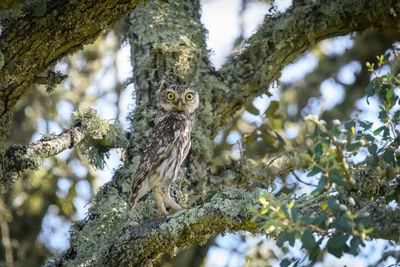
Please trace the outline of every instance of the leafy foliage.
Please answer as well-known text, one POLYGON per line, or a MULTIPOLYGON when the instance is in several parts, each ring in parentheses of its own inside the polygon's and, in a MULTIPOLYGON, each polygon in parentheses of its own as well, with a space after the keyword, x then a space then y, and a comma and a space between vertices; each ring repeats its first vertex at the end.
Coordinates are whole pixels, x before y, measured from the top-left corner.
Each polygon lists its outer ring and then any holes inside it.
MULTIPOLYGON (((387 205, 393 199, 400 205, 399 195, 386 199, 384 193, 378 193, 375 187, 385 183, 392 184, 397 182, 400 164, 400 134, 399 113, 400 98, 396 91, 400 84, 400 58, 396 49, 384 55, 377 57, 378 70, 373 69, 375 65, 368 62, 366 65, 374 78, 366 89, 366 100, 369 104, 369 98, 374 97, 380 102, 380 111, 377 115, 377 121, 369 120, 361 120, 357 114, 354 119, 350 120, 343 124, 337 121, 333 122, 331 127, 327 127, 326 121, 321 120, 315 115, 309 115, 304 118, 309 133, 306 137, 306 142, 309 146, 308 153, 303 153, 299 156, 307 160, 310 164, 304 175, 310 179, 317 179, 317 186, 310 194, 306 203, 281 197, 282 201, 278 201, 279 195, 264 191, 259 200, 263 207, 260 211, 253 209, 256 214, 255 219, 260 217, 265 220, 264 228, 268 234, 275 236, 277 246, 283 247, 287 244, 294 247, 296 239, 302 242, 302 247, 307 253, 309 262, 315 261, 325 251, 340 259, 345 252, 355 256, 359 254, 360 248, 365 246, 364 241, 373 238, 374 229, 369 226, 371 222, 368 214, 354 212, 358 202, 352 197, 343 198, 342 193, 349 192, 358 192, 355 196, 362 196, 369 199, 376 199, 387 205), (382 177, 366 185, 367 176, 358 176, 352 168, 363 165, 381 170, 378 176, 382 177), (311 205, 315 210, 307 214, 298 214, 297 206, 311 205), (380 75, 383 65, 390 66, 390 72, 380 75), (357 157, 359 162, 354 162, 357 157)), ((280 266, 297 265, 307 259, 285 258, 281 260, 280 266)), ((265 114, 271 115, 278 108, 272 103, 265 114)))

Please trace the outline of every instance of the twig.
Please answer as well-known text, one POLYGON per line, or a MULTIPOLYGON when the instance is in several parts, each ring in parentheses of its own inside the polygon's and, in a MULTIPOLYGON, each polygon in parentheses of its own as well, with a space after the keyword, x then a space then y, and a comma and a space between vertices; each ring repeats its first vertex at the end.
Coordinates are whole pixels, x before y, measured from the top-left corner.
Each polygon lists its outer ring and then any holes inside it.
POLYGON ((317 187, 316 185, 309 183, 305 182, 299 178, 297 174, 293 171, 291 171, 291 172, 296 179, 297 180, 302 183, 309 186, 317 187))

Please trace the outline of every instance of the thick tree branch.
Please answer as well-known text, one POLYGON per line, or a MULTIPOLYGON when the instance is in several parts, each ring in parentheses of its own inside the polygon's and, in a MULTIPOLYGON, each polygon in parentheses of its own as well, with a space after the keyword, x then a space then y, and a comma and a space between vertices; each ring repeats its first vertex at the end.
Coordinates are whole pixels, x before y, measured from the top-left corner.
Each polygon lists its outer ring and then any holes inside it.
MULTIPOLYGON (((264 226, 266 218, 251 219, 256 215, 248 209, 249 205, 260 208, 258 197, 259 191, 249 192, 244 189, 238 189, 234 187, 228 187, 213 197, 209 203, 187 210, 183 210, 171 216, 153 219, 147 214, 145 219, 134 213, 132 217, 128 215, 126 203, 121 199, 113 204, 114 208, 108 210, 104 209, 101 216, 93 214, 97 222, 89 221, 79 227, 79 237, 75 236, 71 241, 71 247, 54 261, 48 262, 47 266, 76 266, 83 263, 95 266, 151 266, 158 261, 163 254, 168 253, 174 254, 176 247, 186 247, 196 242, 205 243, 211 236, 243 230, 254 233, 265 234, 264 226)), ((378 218, 371 223, 375 230, 374 235, 379 238, 385 238, 398 241, 400 225, 400 218, 397 213, 389 208, 383 208, 377 203, 371 202, 363 208, 363 215, 374 214, 378 218), (383 225, 388 220, 392 222, 390 227, 383 225)), ((299 215, 319 215, 320 203, 313 197, 304 195, 296 199, 296 203, 301 203, 297 208, 299 215)), ((329 193, 325 192, 319 197, 319 201, 328 200, 329 193)), ((284 201, 288 203, 292 200, 286 196, 282 196, 276 201, 284 201)), ((362 205, 366 203, 358 203, 362 205)))
POLYGON ((352 0, 336 1, 328 0, 326 1, 309 1, 304 5, 293 7, 278 16, 267 16, 255 35, 248 40, 248 45, 242 53, 232 56, 219 72, 230 91, 228 98, 225 92, 220 92, 215 100, 215 108, 218 115, 217 125, 215 130, 219 130, 229 119, 232 113, 241 109, 246 101, 250 101, 256 96, 267 92, 270 84, 279 79, 281 70, 315 45, 319 41, 335 36, 344 35, 356 31, 362 31, 368 28, 380 28, 384 29, 393 28, 399 29, 400 15, 400 0, 362 0, 356 1, 352 0))
POLYGON ((45 15, 41 17, 36 17, 32 9, 25 16, 1 22, 2 32, 0 39, 0 136, 4 136, 11 109, 22 95, 29 89, 36 76, 44 71, 66 55, 81 49, 86 44, 93 42, 100 33, 114 24, 119 20, 130 13, 139 3, 145 1, 137 0, 110 0, 102 1, 90 0, 86 1, 74 0, 65 1, 57 0, 55 1, 47 1, 47 7, 45 15))
POLYGON ((128 217, 126 204, 122 201, 115 205, 113 211, 109 210, 100 218, 103 229, 98 234, 92 233, 94 225, 90 223, 83 226, 79 231, 90 238, 90 251, 81 250, 80 246, 85 245, 81 239, 74 238, 70 248, 54 262, 49 262, 48 266, 61 266, 69 265, 73 266, 85 262, 90 265, 105 266, 149 266, 154 263, 165 253, 174 253, 176 247, 185 247, 197 242, 204 243, 211 237, 221 233, 234 232, 240 230, 262 233, 263 222, 249 222, 254 214, 249 211, 248 205, 257 205, 257 192, 249 193, 242 189, 231 187, 216 196, 210 202, 198 207, 181 211, 171 216, 153 219, 149 215, 144 219, 137 221, 137 213, 132 217, 128 217), (118 230, 109 232, 112 228, 118 230), (111 218, 113 222, 109 225, 111 218))

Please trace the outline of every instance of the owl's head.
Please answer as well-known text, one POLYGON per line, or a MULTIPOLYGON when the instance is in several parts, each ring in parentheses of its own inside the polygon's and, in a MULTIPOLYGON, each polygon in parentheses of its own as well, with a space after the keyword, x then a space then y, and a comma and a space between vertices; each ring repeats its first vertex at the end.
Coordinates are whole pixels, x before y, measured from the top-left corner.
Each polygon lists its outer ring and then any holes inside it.
POLYGON ((199 95, 197 91, 189 87, 181 85, 173 85, 166 89, 162 90, 158 92, 158 99, 159 107, 165 111, 174 111, 181 112, 187 114, 193 114, 198 107, 199 103, 199 95))

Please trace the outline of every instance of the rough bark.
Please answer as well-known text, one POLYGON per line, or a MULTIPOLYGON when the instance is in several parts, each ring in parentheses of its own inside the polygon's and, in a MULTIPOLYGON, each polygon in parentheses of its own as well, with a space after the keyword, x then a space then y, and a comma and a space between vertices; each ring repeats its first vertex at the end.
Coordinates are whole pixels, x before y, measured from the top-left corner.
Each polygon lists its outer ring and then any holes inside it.
POLYGON ((43 83, 41 73, 51 67, 64 56, 79 50, 86 44, 93 42, 100 33, 113 25, 122 18, 126 16, 140 3, 146 1, 134 0, 117 0, 98 1, 94 0, 84 1, 75 0, 61 1, 47 1, 47 7, 44 15, 40 17, 34 15, 34 6, 21 12, 22 16, 0 21, 2 28, 0 39, 0 137, 4 137, 7 132, 7 127, 9 122, 12 108, 17 102, 30 88, 36 77, 40 78, 38 82, 43 83))
MULTIPOLYGON (((184 247, 196 242, 204 243, 215 234, 244 230, 263 234, 263 221, 250 221, 253 215, 248 209, 249 204, 257 206, 257 191, 249 187, 221 186, 228 184, 236 184, 246 178, 250 180, 255 177, 254 172, 264 173, 264 180, 273 180, 277 173, 285 173, 289 165, 301 169, 307 164, 292 152, 285 153, 261 170, 242 170, 235 164, 227 166, 213 166, 211 155, 213 137, 242 106, 254 96, 267 91, 269 84, 279 78, 280 70, 322 39, 374 27, 387 28, 398 28, 399 1, 362 0, 326 1, 309 2, 274 17, 267 17, 255 36, 248 41, 248 46, 242 53, 235 55, 217 72, 209 63, 204 39, 205 31, 200 22, 199 1, 182 1, 167 2, 160 7, 153 2, 148 3, 146 7, 137 8, 130 16, 126 30, 131 42, 137 105, 131 116, 132 132, 125 165, 117 171, 112 181, 103 187, 96 196, 86 220, 76 223, 71 234, 71 247, 58 258, 48 262, 48 266, 80 265, 125 265, 129 266, 152 265, 163 253, 174 253, 178 247, 184 247), (172 190, 175 198, 187 208, 172 216, 152 219, 150 215, 157 213, 154 198, 151 193, 137 204, 134 215, 129 215, 126 202, 129 194, 130 184, 140 158, 140 147, 153 124, 155 113, 155 91, 176 82, 185 83, 199 90, 201 98, 201 107, 198 113, 193 132, 193 146, 185 166, 172 190), (204 203, 210 189, 219 191, 208 203, 204 203)), ((370 213, 376 237, 389 238, 399 235, 400 218, 396 211, 382 207, 379 202, 360 200, 355 207, 365 215, 370 213), (391 225, 383 225, 383 218, 389 218, 391 225)), ((317 200, 304 196, 297 199, 299 214, 313 214, 319 210, 319 202, 327 198, 327 192, 317 200)), ((365 177, 355 173, 353 178, 362 184, 365 177)), ((291 201, 282 194, 278 200, 291 201)), ((347 192, 342 192, 344 202, 347 192)))

